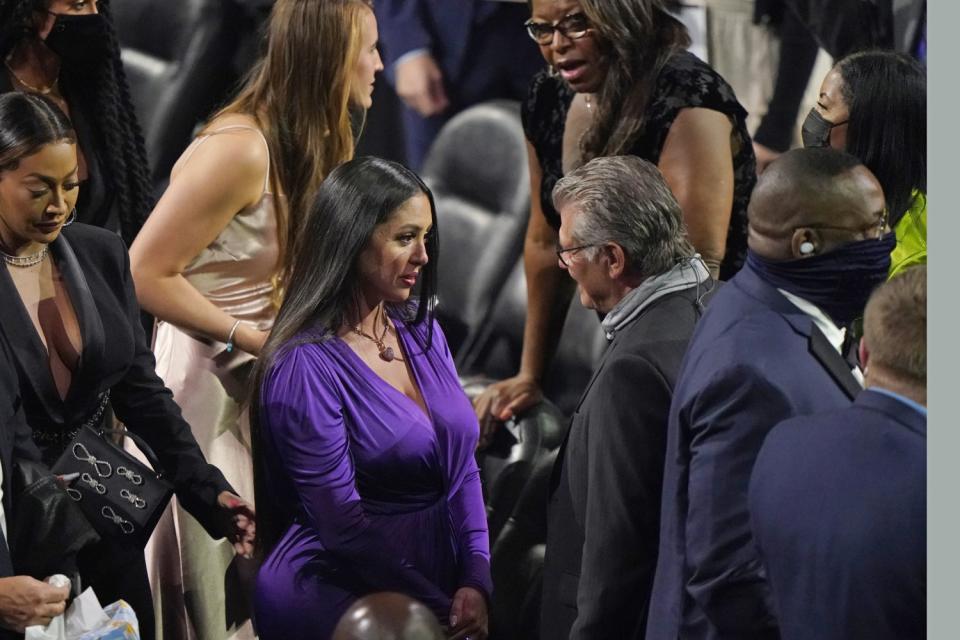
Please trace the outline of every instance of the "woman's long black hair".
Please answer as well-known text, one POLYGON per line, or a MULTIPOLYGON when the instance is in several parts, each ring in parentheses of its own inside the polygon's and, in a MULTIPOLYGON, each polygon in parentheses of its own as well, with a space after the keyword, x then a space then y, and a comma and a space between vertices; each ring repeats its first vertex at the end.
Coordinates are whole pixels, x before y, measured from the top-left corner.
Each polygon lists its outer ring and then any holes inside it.
POLYGON ((260 396, 266 376, 278 354, 295 345, 328 340, 351 318, 360 295, 358 257, 370 240, 374 230, 410 199, 421 194, 428 196, 433 226, 427 246, 428 263, 421 268, 419 304, 390 305, 389 315, 409 325, 426 325, 425 338, 417 331, 411 333, 424 351, 431 347, 434 310, 433 302, 436 291, 438 245, 435 207, 431 191, 415 173, 398 163, 374 157, 360 157, 342 164, 331 172, 321 185, 307 214, 295 253, 285 294, 271 333, 253 370, 250 410, 257 524, 257 548, 262 552, 268 551, 282 533, 289 515, 280 513, 267 485, 263 446, 263 428, 260 413, 260 396))
POLYGON ((926 194, 927 147, 926 142, 926 74, 923 66, 908 55, 891 51, 867 51, 853 54, 841 60, 836 66, 842 80, 841 92, 848 107, 849 119, 845 150, 858 158, 874 173, 883 189, 890 215, 891 226, 895 226, 912 205, 914 189, 926 194))
MULTIPOLYGON (((71 60, 61 60, 60 82, 68 94, 71 109, 81 109, 89 118, 105 148, 96 150, 102 161, 103 170, 108 174, 104 179, 114 194, 123 239, 129 245, 139 231, 150 212, 154 202, 143 138, 135 113, 121 59, 119 43, 112 25, 109 0, 99 0, 97 5, 106 25, 105 56, 95 68, 74 67, 71 60)), ((48 0, 0 0, 0 58, 5 58, 23 38, 36 37, 34 22, 36 14, 46 12, 48 0)))

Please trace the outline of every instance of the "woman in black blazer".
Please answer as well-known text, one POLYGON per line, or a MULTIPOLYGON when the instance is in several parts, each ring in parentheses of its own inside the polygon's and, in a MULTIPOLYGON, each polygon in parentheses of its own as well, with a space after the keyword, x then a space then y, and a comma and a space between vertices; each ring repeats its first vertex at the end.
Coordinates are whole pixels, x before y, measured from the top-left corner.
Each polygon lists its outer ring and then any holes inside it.
MULTIPOLYGON (((76 138, 67 119, 49 99, 30 94, 11 93, 0 96, 0 250, 4 263, 0 271, 0 340, 6 341, 16 366, 23 410, 45 462, 52 465, 82 424, 106 420, 110 412, 101 410, 108 401, 119 420, 154 448, 183 506, 216 538, 228 535, 242 554, 252 551, 253 510, 235 494, 218 470, 206 462, 170 393, 154 372, 154 360, 142 330, 126 251, 120 236, 96 227, 72 223, 78 188, 76 138)), ((142 547, 108 538, 82 551, 78 561, 82 579, 105 604, 122 597, 136 609, 143 638, 153 638, 153 612, 142 547)))

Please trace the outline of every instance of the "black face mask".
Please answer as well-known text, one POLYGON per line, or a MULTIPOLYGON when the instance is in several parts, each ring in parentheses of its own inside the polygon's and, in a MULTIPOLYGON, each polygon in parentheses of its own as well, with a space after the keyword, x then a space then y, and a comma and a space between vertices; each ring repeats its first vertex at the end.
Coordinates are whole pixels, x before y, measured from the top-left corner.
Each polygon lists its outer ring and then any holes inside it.
POLYGON ((45 41, 46 46, 60 57, 62 65, 68 68, 76 67, 89 72, 93 70, 88 65, 100 63, 106 58, 108 51, 107 26, 102 14, 69 15, 56 13, 56 19, 51 31, 45 41))
POLYGON ((802 125, 801 135, 804 147, 808 148, 815 147, 828 147, 829 143, 830 133, 833 128, 847 123, 848 120, 836 123, 832 123, 824 119, 822 115, 815 108, 811 108, 802 125))
POLYGON ((847 243, 829 252, 811 257, 775 262, 761 257, 752 251, 748 251, 747 265, 769 284, 794 294, 818 306, 840 327, 845 327, 861 316, 872 290, 887 279, 890 265, 890 254, 897 244, 894 233, 888 233, 877 239, 867 239, 847 243))

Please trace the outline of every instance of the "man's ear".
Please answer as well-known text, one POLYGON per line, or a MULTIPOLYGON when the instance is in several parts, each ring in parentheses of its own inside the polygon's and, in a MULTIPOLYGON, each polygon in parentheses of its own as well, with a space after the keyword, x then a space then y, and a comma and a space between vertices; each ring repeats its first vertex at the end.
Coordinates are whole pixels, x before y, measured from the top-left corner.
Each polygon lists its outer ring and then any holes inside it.
POLYGON ((858 349, 858 353, 861 370, 865 373, 868 365, 869 355, 869 350, 865 338, 861 338, 858 349))
POLYGON ((796 228, 791 238, 791 244, 790 248, 792 257, 795 259, 812 257, 819 254, 822 250, 822 240, 819 233, 815 228, 796 228))
POLYGON ((608 264, 608 275, 611 279, 615 279, 621 276, 626 270, 626 253, 620 245, 611 242, 603 245, 601 249, 607 258, 608 264))

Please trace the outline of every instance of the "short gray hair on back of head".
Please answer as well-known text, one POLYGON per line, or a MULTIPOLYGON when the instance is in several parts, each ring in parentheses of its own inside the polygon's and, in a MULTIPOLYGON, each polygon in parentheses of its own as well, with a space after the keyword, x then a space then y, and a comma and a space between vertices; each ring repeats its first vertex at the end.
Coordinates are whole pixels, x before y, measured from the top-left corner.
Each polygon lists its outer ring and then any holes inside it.
POLYGON ((634 156, 609 156, 595 158, 559 180, 551 194, 557 210, 569 205, 577 206, 580 214, 571 233, 577 244, 601 244, 612 242, 622 247, 626 255, 628 270, 650 277, 665 273, 681 260, 694 255, 694 249, 687 238, 680 207, 661 173, 654 164, 634 156))

